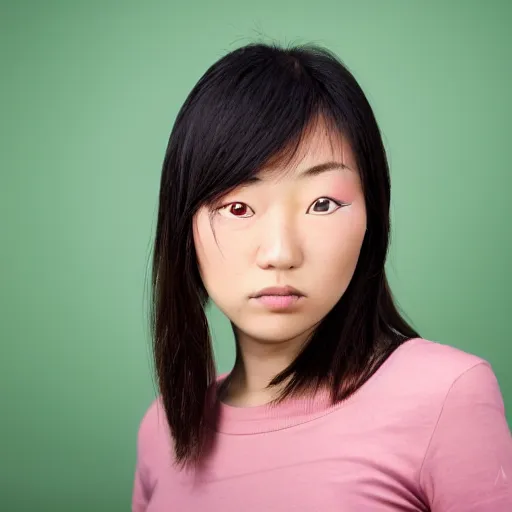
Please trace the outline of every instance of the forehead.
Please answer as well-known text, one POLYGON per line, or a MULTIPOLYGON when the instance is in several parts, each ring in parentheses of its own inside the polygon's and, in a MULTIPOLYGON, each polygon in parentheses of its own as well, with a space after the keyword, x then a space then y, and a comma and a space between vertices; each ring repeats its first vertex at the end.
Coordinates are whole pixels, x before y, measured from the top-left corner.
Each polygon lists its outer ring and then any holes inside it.
POLYGON ((330 127, 324 122, 320 120, 308 128, 302 136, 299 142, 286 148, 267 163, 261 170, 259 174, 260 177, 273 177, 284 174, 288 175, 300 174, 301 171, 325 162, 337 162, 342 163, 353 170, 357 170, 356 160, 347 137, 330 127))

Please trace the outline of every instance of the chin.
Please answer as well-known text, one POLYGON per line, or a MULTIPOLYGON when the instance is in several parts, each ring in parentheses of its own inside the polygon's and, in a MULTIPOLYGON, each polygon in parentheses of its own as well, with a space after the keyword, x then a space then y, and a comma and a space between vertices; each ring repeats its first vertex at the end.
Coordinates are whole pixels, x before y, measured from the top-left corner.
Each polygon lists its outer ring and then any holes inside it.
POLYGON ((272 319, 261 319, 256 325, 244 325, 241 323, 237 328, 245 337, 265 343, 282 343, 302 336, 309 332, 315 326, 315 322, 307 323, 297 322, 297 316, 290 316, 272 319))

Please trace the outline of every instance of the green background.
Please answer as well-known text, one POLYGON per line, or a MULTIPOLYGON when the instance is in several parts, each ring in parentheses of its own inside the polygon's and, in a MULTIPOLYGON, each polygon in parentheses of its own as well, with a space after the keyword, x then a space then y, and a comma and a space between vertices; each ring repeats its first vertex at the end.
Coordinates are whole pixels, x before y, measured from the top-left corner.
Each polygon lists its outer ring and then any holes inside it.
MULTIPOLYGON (((512 418, 512 353, 510 331, 512 276, 509 257, 512 247, 510 146, 512 110, 512 1, 308 1, 140 2, 87 1, 2 2, 0 14, 1 89, 1 168, 0 373, 1 395, 0 510, 10 511, 129 511, 138 423, 156 392, 151 373, 147 319, 147 282, 162 159, 173 120, 185 97, 207 67, 229 50, 257 39, 287 43, 317 42, 334 50, 356 75, 374 108, 388 149, 393 181, 393 240, 388 268, 392 286, 402 308, 423 336, 480 355, 492 363, 504 394, 509 422, 512 418)), ((233 359, 233 345, 227 322, 215 311, 211 312, 219 370, 228 370, 233 359)))

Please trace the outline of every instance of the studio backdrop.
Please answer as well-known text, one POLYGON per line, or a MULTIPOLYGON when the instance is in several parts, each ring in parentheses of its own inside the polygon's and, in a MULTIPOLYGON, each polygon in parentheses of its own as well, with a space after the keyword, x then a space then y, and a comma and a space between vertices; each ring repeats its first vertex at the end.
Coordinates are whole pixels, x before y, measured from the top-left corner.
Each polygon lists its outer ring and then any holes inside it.
MULTIPOLYGON (((356 76, 373 106, 388 151, 392 180, 392 240, 388 263, 389 280, 402 310, 423 337, 477 354, 491 362, 503 392, 509 424, 512 420, 512 338, 510 332, 512 277, 511 138, 512 100, 512 2, 374 0, 260 1, 49 1, 3 2, 0 7, 1 99, 0 173, 1 249, 0 291, 1 391, 0 509, 7 511, 118 512, 129 510, 135 457, 136 434, 142 415, 157 392, 152 377, 148 317, 151 247, 155 227, 161 164, 174 118, 192 87, 210 65, 228 51, 254 40, 284 44, 317 43, 334 51, 356 76)), ((209 310, 219 372, 229 370, 235 355, 230 326, 216 309, 209 310)))

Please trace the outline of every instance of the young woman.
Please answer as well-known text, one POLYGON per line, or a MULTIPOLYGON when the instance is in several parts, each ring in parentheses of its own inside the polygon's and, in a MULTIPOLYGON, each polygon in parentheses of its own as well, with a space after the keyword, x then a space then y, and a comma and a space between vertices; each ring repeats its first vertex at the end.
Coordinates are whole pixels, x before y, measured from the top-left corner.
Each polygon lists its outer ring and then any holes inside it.
POLYGON ((512 442, 499 386, 490 364, 475 355, 422 338, 398 313, 386 280, 385 265, 389 233, 390 183, 385 151, 371 107, 353 76, 329 51, 314 47, 283 48, 255 43, 233 51, 212 66, 193 89, 177 117, 164 159, 154 253, 152 310, 155 366, 161 395, 150 407, 140 425, 132 506, 133 512, 194 511, 370 511, 512 512, 512 442), (231 373, 217 379, 205 308, 210 298, 232 322, 236 341, 236 360, 231 373))

